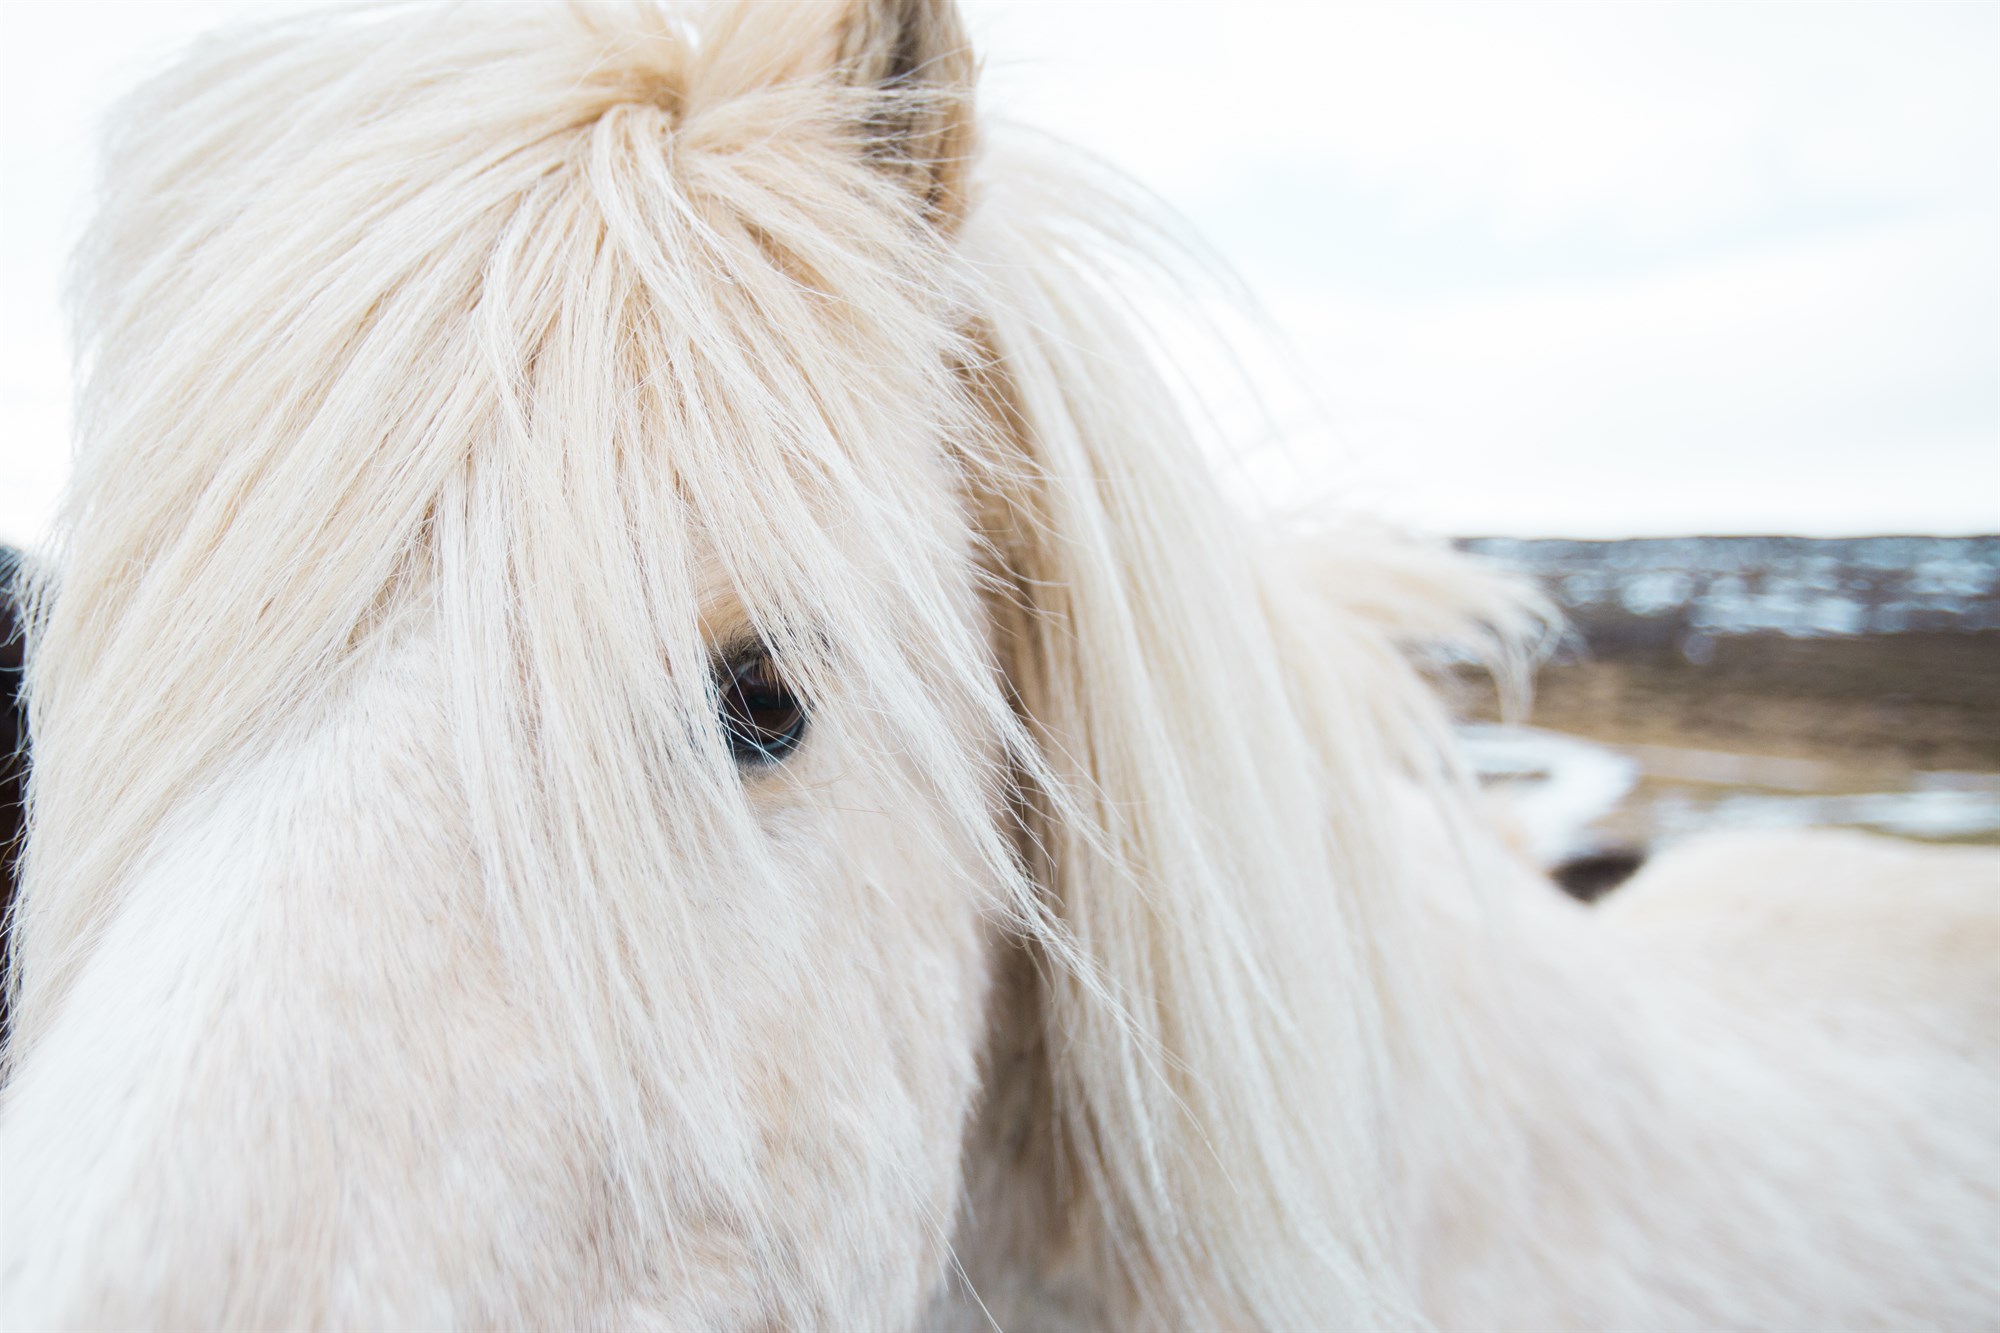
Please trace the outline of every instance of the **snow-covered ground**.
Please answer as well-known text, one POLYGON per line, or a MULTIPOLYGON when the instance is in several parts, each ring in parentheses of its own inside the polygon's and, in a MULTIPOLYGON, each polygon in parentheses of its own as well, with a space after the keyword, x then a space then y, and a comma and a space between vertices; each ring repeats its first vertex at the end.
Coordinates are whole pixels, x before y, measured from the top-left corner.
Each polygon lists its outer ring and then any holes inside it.
POLYGON ((1664 746, 1617 746, 1537 728, 1473 725, 1463 728, 1465 743, 1508 828, 1532 858, 1547 866, 1614 848, 1648 849, 1709 829, 1828 826, 1852 827, 1916 839, 2000 840, 2000 774, 1915 772, 1892 782, 1825 763, 1664 746))

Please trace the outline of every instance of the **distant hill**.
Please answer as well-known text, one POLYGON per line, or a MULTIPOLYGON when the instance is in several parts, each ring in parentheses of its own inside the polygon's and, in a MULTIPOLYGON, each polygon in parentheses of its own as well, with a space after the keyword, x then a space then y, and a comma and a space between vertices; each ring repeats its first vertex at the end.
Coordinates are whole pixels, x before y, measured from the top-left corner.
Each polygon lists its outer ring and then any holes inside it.
POLYGON ((1538 679, 1535 715, 1544 724, 1603 739, 1815 757, 1873 756, 1919 768, 2000 771, 2000 536, 1815 539, 1783 537, 1701 537, 1612 541, 1468 539, 1460 547, 1521 570, 1540 582, 1569 619, 1572 635, 1538 679))
POLYGON ((2000 630, 2000 537, 1891 537, 1841 539, 1782 537, 1691 537, 1602 541, 1471 538, 1459 546, 1527 572, 1539 580, 1595 649, 1673 644, 1699 656, 1703 639, 1768 631, 1794 638, 2000 630))

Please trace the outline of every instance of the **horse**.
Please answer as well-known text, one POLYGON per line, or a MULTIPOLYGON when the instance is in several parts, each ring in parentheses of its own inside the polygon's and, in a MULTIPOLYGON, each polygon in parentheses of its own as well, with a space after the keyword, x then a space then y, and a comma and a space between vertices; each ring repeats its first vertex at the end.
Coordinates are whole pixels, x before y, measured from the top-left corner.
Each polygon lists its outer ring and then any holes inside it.
POLYGON ((1203 416, 1161 352, 1149 312, 1186 295, 1171 233, 1103 168, 993 124, 975 105, 977 64, 950 0, 392 8, 290 18, 208 39, 117 113, 74 291, 80 377, 73 482, 25 585, 33 769, 11 945, 12 1024, 0 1110, 0 1298, 7 1327, 1068 1328, 1971 1328, 1996 1319, 1995 910, 1991 856, 1833 835, 1689 848, 1587 908, 1531 872, 1486 823, 1425 660, 1440 642, 1479 642, 1511 661, 1524 631, 1514 605, 1449 557, 1266 522, 1221 497, 1202 453, 1203 416))

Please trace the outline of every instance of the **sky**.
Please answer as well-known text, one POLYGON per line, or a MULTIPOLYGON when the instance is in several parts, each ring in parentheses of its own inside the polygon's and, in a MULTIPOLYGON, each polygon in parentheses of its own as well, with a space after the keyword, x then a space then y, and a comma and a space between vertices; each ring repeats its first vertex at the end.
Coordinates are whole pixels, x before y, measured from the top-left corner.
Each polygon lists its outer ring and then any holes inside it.
MULTIPOLYGON (((1437 533, 1602 536, 1719 532, 2000 532, 2000 5, 1967 3, 1431 4, 968 0, 988 108, 1060 134, 1121 167, 1187 217, 1266 308, 1285 350, 1259 341, 1244 355, 1275 403, 1267 425, 1226 465, 1225 483, 1287 507, 1346 504, 1437 533)), ((280 7, 272 0, 51 3, 11 0, 0 22, 0 540, 31 540, 45 525, 64 472, 68 383, 59 306, 61 262, 85 214, 94 127, 115 95, 211 24, 280 7)))

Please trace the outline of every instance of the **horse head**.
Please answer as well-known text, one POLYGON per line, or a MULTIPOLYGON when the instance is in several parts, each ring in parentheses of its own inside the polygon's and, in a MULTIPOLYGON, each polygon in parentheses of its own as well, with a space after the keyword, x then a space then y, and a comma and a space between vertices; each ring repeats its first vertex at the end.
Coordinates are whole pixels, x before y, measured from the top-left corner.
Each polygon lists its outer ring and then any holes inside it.
POLYGON ((101 215, 81 250, 78 467, 50 577, 33 601, 34 812, 12 936, 15 1027, 5 1099, 5 1289, 13 1323, 888 1327, 1014 1289, 1024 1309, 1069 1284, 1085 1308, 1272 1320, 1329 1307, 1296 1281, 1303 1252, 1357 1318, 1406 1314, 1393 1238, 1371 1218, 1393 984, 1377 984, 1370 920, 1395 911, 1384 786, 1439 783, 1435 717, 1378 623, 1305 588, 1213 494, 1188 423, 1110 274, 1143 249, 1143 224, 1089 179, 981 143, 964 33, 939 0, 847 0, 846 4, 455 9, 306 18, 214 39, 135 96, 111 142, 101 215))

